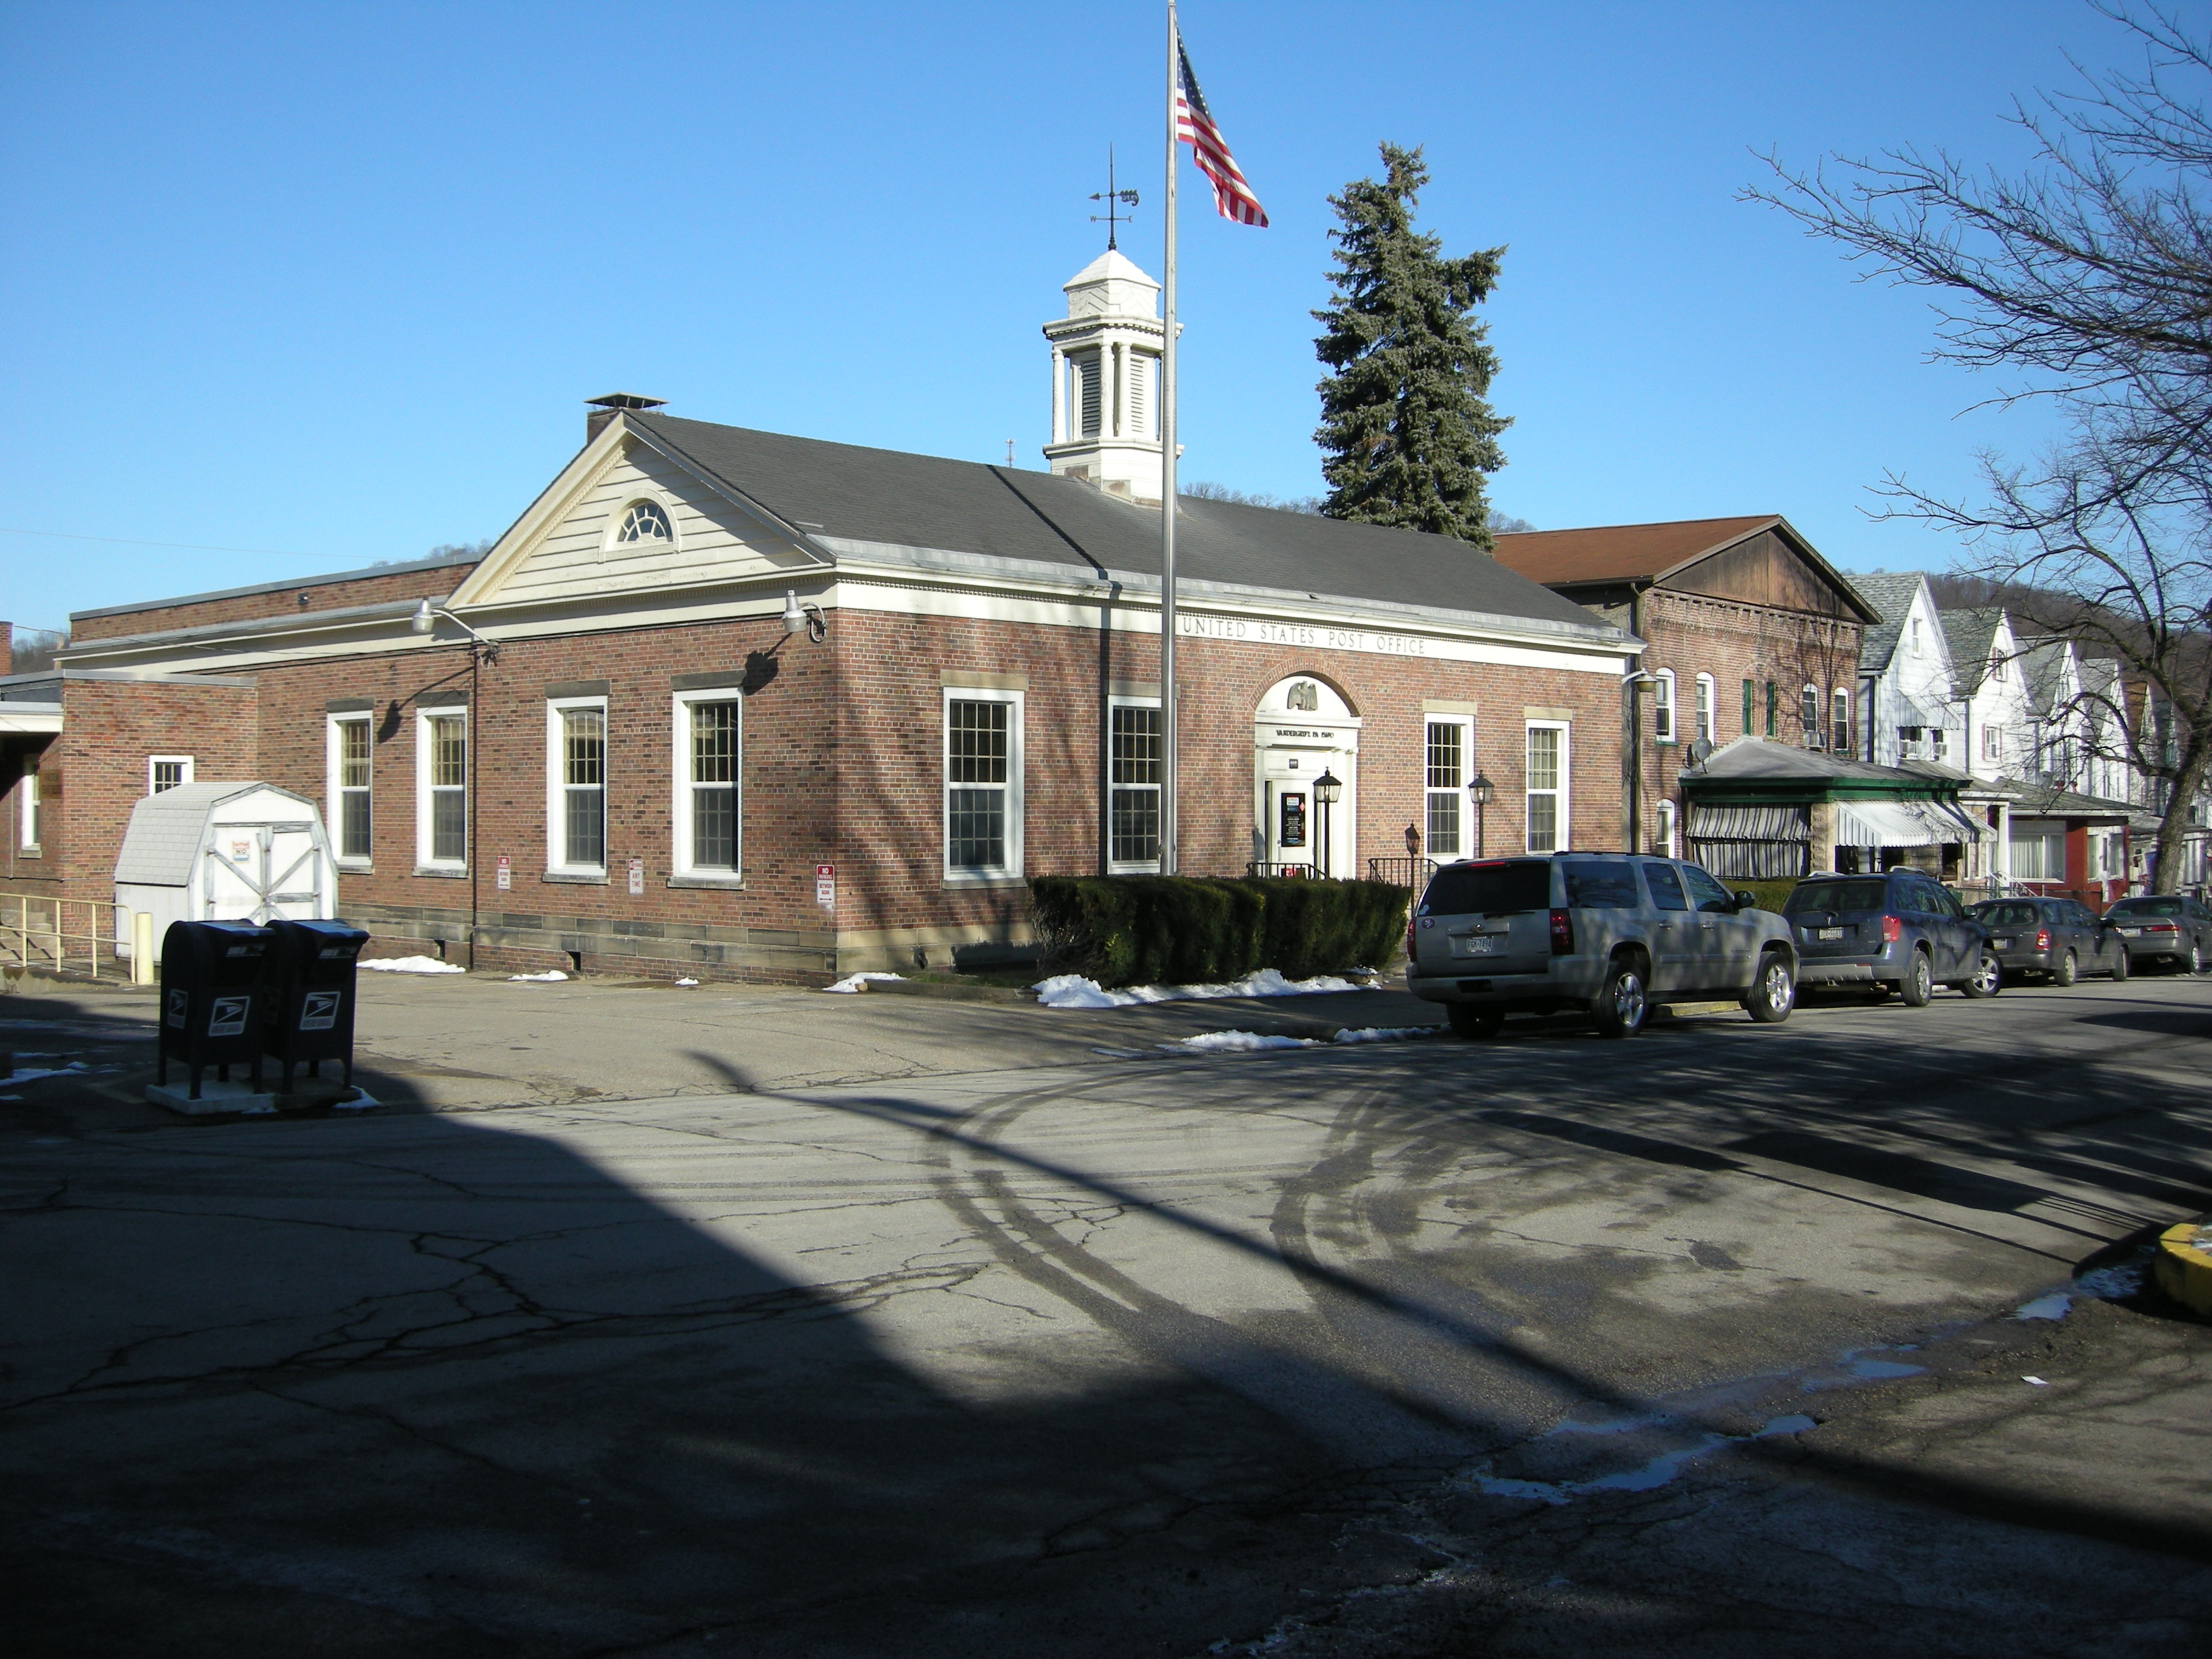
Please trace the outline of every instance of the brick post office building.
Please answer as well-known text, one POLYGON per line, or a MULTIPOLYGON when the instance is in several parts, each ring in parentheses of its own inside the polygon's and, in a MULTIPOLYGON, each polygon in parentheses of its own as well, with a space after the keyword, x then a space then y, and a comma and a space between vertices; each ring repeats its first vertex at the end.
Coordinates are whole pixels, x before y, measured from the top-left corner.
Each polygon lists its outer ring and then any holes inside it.
MULTIPOLYGON (((9 890, 106 898, 130 804, 173 781, 259 777, 320 801, 340 869, 340 910, 392 946, 503 967, 688 972, 798 981, 1018 950, 1026 939, 1029 876, 1157 868, 1160 467, 1152 378, 1158 333, 1150 278, 1110 253, 1069 283, 1067 316, 1049 325, 1055 411, 1048 473, 857 447, 670 416, 637 397, 598 400, 584 445, 489 553, 78 614, 60 670, 0 686, 0 774, 11 779, 9 890)), ((1480 827, 1485 851, 1620 843, 1620 684, 1641 647, 1628 634, 1455 540, 1190 499, 1178 520, 1183 869, 1198 874, 1303 865, 1346 876, 1405 852, 1409 826, 1440 857, 1477 850, 1467 786, 1480 771, 1495 787, 1480 827), (1326 772, 1342 793, 1325 811, 1312 783, 1326 772)))

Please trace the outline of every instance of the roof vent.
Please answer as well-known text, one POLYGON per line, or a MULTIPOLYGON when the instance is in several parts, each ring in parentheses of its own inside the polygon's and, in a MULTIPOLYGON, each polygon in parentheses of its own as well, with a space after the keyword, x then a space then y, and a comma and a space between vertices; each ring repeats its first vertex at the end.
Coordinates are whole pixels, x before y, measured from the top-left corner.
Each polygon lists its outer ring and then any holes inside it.
POLYGON ((617 392, 587 400, 586 439, 587 445, 619 411, 643 411, 665 406, 665 400, 628 393, 617 392))

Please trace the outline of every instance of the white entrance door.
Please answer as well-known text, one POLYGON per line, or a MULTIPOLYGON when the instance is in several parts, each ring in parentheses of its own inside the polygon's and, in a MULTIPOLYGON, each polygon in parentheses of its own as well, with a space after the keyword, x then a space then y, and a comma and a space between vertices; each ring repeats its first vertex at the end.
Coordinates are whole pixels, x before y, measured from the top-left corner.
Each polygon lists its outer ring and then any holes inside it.
POLYGON ((1255 725, 1255 856, 1265 867, 1347 878, 1364 872, 1356 867, 1358 720, 1327 684, 1299 675, 1277 684, 1262 700, 1255 725), (1324 807, 1316 784, 1325 776, 1335 780, 1337 800, 1324 807))

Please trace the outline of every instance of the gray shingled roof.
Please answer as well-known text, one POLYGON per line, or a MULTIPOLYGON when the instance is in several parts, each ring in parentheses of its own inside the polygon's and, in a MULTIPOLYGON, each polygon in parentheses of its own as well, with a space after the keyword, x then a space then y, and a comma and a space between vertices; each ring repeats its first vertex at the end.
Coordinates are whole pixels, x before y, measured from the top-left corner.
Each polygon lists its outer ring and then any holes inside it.
POLYGON ((2068 647, 2064 639, 2047 637, 2027 648, 2022 654, 2025 683, 2032 711, 2047 715, 2053 707, 2068 647))
MULTIPOLYGON (((624 416, 698 470, 785 519, 834 539, 953 551, 1063 565, 1076 572, 1159 575, 1159 513, 1109 495, 1085 483, 1045 473, 796 437, 659 415, 629 413, 624 416)), ((1588 611, 1495 562, 1472 546, 1445 537, 1347 523, 1313 515, 1185 497, 1177 522, 1178 576, 1194 580, 1462 611, 1595 630, 1602 627, 1588 611)))
POLYGON ((1698 773, 1685 775, 1688 781, 1721 783, 1735 780, 1798 779, 1823 781, 1844 780, 1899 784, 1948 783, 1960 776, 1887 767, 1772 739, 1740 737, 1713 753, 1698 773))
POLYGON ((1979 687, 1987 672, 1990 654, 1997 626, 2004 613, 2001 607, 1942 611, 1937 613, 1950 649, 1955 687, 1961 696, 1969 696, 1979 687))
POLYGON ((1865 600, 1884 620, 1867 629, 1863 635, 1859 670, 1862 674, 1878 674, 1889 665, 1915 592, 1925 580, 1922 572, 1854 574, 1848 579, 1865 600))
POLYGON ((310 816, 316 809, 306 798, 276 786, 252 781, 234 781, 184 784, 141 799, 133 807, 113 877, 117 884, 176 887, 188 885, 210 811, 218 803, 261 789, 299 802, 310 816))

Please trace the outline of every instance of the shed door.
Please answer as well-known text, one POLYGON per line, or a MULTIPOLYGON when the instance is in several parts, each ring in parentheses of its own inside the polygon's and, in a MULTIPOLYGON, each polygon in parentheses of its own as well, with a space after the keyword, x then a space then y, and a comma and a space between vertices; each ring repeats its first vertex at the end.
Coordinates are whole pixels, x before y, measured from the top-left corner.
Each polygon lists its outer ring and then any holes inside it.
POLYGON ((314 823, 309 822, 213 824, 203 860, 200 919, 267 921, 275 916, 303 920, 317 918, 323 874, 314 823))

